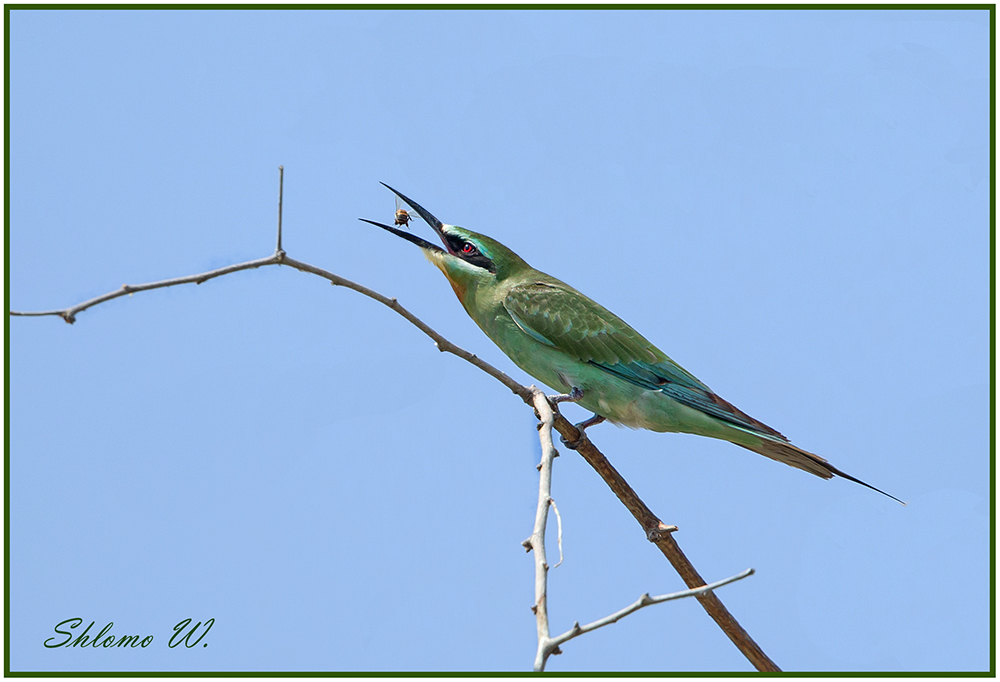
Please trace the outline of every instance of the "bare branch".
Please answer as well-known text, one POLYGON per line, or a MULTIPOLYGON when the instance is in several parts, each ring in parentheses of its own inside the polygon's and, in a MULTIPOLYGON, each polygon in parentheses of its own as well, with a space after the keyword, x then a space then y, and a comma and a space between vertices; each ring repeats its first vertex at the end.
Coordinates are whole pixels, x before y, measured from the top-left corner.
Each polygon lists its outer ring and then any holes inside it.
POLYGON ((651 597, 647 594, 642 595, 636 602, 621 610, 581 627, 578 622, 568 631, 550 640, 550 646, 554 648, 578 636, 616 622, 622 618, 644 607, 651 605, 688 597, 698 596, 712 591, 723 586, 750 576, 755 572, 750 568, 734 576, 700 587, 655 597, 651 597))
POLYGON ((335 285, 351 289, 385 305, 400 315, 433 340, 440 351, 450 353, 459 357, 474 365, 499 381, 528 404, 532 404, 532 390, 515 381, 506 374, 469 352, 450 342, 405 308, 394 298, 387 297, 366 287, 316 267, 286 257, 285 264, 305 272, 316 274, 329 280, 335 285))
POLYGON ((28 312, 10 311, 11 316, 60 316, 68 323, 73 324, 77 314, 91 307, 122 296, 149 290, 191 283, 200 284, 208 280, 231 273, 281 263, 276 254, 268 257, 228 266, 203 273, 142 284, 135 285, 123 284, 121 288, 65 309, 40 312, 28 312))
POLYGON ((551 477, 552 463, 557 453, 553 444, 551 431, 555 418, 552 405, 542 391, 532 386, 533 403, 540 420, 539 436, 541 447, 541 454, 538 503, 532 535, 527 542, 534 553, 535 573, 535 603, 531 610, 535 612, 538 644, 534 666, 534 670, 538 672, 544 671, 546 660, 554 649, 546 645, 550 640, 547 607, 547 573, 548 569, 545 545, 545 534, 549 507, 551 503, 551 477))
MULTIPOLYGON (((79 313, 97 305, 128 294, 191 283, 198 284, 231 273, 273 265, 283 265, 327 279, 334 285, 348 288, 379 302, 395 311, 433 340, 440 351, 450 353, 467 361, 499 381, 527 404, 537 407, 537 392, 520 384, 503 372, 444 338, 392 298, 384 296, 368 288, 322 269, 287 257, 281 246, 282 187, 279 191, 279 225, 278 248, 275 253, 267 257, 236 264, 198 274, 136 285, 128 285, 65 309, 44 311, 10 311, 11 316, 59 316, 72 325, 79 313)), ((551 406, 555 427, 567 442, 578 442, 576 449, 599 474, 637 520, 651 542, 655 543, 681 576, 688 587, 696 590, 706 584, 671 536, 676 527, 663 524, 646 506, 634 491, 589 439, 559 413, 557 406, 546 400, 540 401, 551 406)), ((780 671, 726 609, 711 590, 696 593, 699 602, 753 665, 760 671, 780 671)), ((523 543, 531 551, 535 536, 523 543)), ((281 174, 283 186, 283 167, 278 167, 281 174)), ((559 653, 557 648, 549 653, 559 653)))

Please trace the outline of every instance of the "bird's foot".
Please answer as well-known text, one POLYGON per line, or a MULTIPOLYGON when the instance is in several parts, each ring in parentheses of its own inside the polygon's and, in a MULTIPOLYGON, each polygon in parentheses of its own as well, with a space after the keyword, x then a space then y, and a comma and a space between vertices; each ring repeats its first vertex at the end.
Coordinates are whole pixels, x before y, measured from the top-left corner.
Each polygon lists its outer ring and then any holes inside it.
POLYGON ((560 394, 547 397, 551 403, 556 404, 563 402, 576 402, 583 398, 584 392, 579 387, 573 386, 571 390, 568 394, 560 394))
POLYGON ((561 436, 562 444, 569 449, 576 450, 587 438, 585 431, 590 427, 604 422, 606 418, 595 413, 592 417, 575 425, 580 434, 577 439, 570 441, 561 436))

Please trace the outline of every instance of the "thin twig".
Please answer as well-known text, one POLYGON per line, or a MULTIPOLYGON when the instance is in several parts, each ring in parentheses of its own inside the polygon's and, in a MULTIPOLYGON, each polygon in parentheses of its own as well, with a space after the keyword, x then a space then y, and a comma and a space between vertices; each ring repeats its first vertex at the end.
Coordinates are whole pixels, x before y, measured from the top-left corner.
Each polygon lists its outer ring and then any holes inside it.
POLYGON ((696 588, 654 597, 644 594, 633 604, 610 615, 583 626, 580 626, 578 622, 568 631, 550 640, 551 646, 556 647, 578 636, 616 622, 622 618, 646 606, 689 597, 695 597, 712 591, 723 586, 750 576, 754 573, 754 569, 750 568, 734 576, 706 585, 696 588))
POLYGON ((10 311, 11 316, 60 316, 68 323, 74 323, 77 314, 91 307, 122 296, 149 290, 191 283, 200 284, 208 280, 231 273, 280 263, 276 255, 272 255, 268 257, 245 262, 194 275, 135 285, 124 284, 118 289, 65 309, 40 312, 28 312, 10 311))
POLYGON ((279 165, 279 189, 278 212, 277 235, 276 253, 283 253, 282 240, 282 224, 283 202, 283 180, 284 170, 283 165, 279 165))

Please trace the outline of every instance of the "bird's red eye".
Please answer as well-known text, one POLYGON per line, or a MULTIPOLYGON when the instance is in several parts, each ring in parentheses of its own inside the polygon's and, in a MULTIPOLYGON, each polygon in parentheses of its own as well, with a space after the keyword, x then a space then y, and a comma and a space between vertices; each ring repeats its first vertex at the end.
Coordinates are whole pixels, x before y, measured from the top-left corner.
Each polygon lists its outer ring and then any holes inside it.
POLYGON ((467 255, 471 255, 476 253, 476 248, 472 243, 466 242, 462 248, 462 253, 467 255))

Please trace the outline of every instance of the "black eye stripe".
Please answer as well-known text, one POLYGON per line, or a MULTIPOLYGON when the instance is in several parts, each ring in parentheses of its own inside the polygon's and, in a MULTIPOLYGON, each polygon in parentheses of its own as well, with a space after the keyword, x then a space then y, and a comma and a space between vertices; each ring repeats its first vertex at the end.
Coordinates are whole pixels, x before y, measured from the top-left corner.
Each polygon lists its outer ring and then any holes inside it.
POLYGON ((446 235, 446 238, 452 251, 460 258, 471 264, 484 269, 492 273, 496 274, 496 268, 493 262, 481 252, 475 244, 458 237, 446 235))

